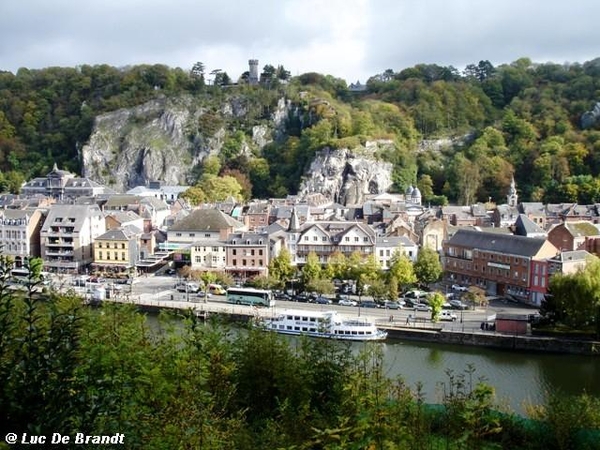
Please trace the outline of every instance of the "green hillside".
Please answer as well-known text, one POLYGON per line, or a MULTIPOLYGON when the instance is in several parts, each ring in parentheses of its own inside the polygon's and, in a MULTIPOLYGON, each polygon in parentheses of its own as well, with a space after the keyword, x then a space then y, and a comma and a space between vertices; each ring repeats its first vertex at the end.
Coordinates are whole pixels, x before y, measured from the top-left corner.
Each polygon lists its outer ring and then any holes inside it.
MULTIPOLYGON (((284 69, 265 66, 260 86, 237 85, 206 85, 198 65, 191 73, 161 65, 145 65, 117 68, 105 65, 35 70, 20 69, 16 74, 0 71, 0 189, 16 191, 24 179, 48 173, 53 163, 79 174, 79 151, 91 134, 95 115, 138 105, 156 97, 189 94, 200 97, 214 114, 204 116, 195 133, 210 133, 224 127, 226 144, 219 156, 221 174, 232 174, 241 181, 249 195, 257 197, 278 196, 296 192, 302 175, 316 151, 326 146, 353 148, 371 139, 393 140, 392 150, 378 156, 394 164, 394 188, 401 192, 410 184, 418 183, 426 203, 493 201, 502 202, 514 173, 521 200, 588 203, 600 201, 600 119, 589 113, 600 100, 600 60, 564 65, 550 63, 536 64, 525 58, 496 67, 484 60, 461 70, 428 63, 397 71, 390 69, 369 79, 365 91, 351 92, 343 80, 311 72, 289 79, 284 69), (285 122, 285 131, 272 143, 245 156, 239 150, 254 125, 268 122, 282 96, 293 102, 292 112, 285 122), (216 111, 223 98, 232 95, 245 97, 251 107, 245 123, 225 122, 216 111)), ((217 81, 227 84, 230 78, 224 74, 217 81)))

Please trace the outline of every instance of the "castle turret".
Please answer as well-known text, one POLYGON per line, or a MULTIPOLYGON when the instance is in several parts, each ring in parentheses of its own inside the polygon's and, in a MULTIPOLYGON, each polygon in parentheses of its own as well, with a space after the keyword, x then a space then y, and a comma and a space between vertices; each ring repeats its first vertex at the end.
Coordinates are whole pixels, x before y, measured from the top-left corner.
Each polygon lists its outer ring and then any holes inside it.
POLYGON ((249 74, 248 83, 252 85, 254 85, 258 84, 259 79, 258 72, 258 66, 259 62, 258 59, 250 59, 249 62, 249 74))

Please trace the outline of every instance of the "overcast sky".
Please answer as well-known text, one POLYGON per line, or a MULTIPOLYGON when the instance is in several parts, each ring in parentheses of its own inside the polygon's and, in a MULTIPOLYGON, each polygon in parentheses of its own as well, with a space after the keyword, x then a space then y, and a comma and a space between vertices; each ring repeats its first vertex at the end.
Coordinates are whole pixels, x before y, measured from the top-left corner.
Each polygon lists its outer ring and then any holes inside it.
POLYGON ((21 67, 38 68, 53 66, 72 67, 83 64, 109 64, 115 66, 158 63, 189 70, 196 61, 204 62, 207 70, 223 69, 235 80, 248 68, 248 58, 258 58, 260 69, 266 64, 282 65, 294 75, 312 71, 343 78, 349 82, 366 79, 389 68, 395 71, 421 63, 452 65, 461 70, 467 64, 486 59, 497 65, 526 56, 537 62, 583 62, 600 56, 600 0, 219 0, 0 0, 0 69, 15 72, 21 67))

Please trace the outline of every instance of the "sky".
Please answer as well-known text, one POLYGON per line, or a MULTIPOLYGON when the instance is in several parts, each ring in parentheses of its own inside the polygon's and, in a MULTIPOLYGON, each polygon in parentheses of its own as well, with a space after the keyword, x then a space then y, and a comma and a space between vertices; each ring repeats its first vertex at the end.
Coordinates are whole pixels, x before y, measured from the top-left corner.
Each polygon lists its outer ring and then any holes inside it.
POLYGON ((451 65, 462 71, 467 64, 488 60, 497 66, 526 57, 537 63, 582 63, 600 56, 600 1, 595 0, 386 0, 101 0, 0 0, 0 69, 15 73, 20 68, 38 69, 52 66, 69 67, 103 64, 119 67, 138 64, 163 64, 188 70, 198 61, 204 63, 207 73, 216 69, 224 70, 234 80, 248 69, 248 59, 259 59, 259 69, 267 64, 282 65, 294 75, 315 71, 345 79, 348 83, 362 81, 389 68, 397 72, 420 63, 451 65))

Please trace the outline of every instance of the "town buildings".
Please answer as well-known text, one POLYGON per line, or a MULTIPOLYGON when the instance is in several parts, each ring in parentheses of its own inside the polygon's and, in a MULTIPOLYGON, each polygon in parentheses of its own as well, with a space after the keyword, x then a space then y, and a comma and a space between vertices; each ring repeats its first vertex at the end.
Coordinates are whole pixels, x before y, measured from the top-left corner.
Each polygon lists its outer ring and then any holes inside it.
POLYGON ((546 294, 550 277, 557 273, 570 273, 584 266, 600 246, 598 205, 520 203, 513 179, 504 205, 478 203, 468 206, 427 207, 423 205, 420 191, 410 185, 403 194, 367 195, 364 204, 347 207, 328 200, 320 193, 241 203, 232 198, 219 203, 192 208, 178 197, 184 187, 162 186, 158 183, 136 188, 125 194, 110 193, 94 183, 55 168, 47 176, 31 181, 24 186, 25 197, 0 196, 0 249, 21 265, 31 256, 42 256, 47 271, 74 272, 129 273, 133 270, 152 271, 162 267, 168 258, 177 267, 187 266, 198 271, 225 271, 240 280, 267 274, 270 261, 286 247, 293 263, 299 270, 313 252, 324 266, 336 255, 374 259, 384 271, 389 269, 394 257, 402 252, 415 262, 421 248, 428 247, 440 253, 447 282, 480 287, 490 294, 509 297, 538 306, 546 294))

